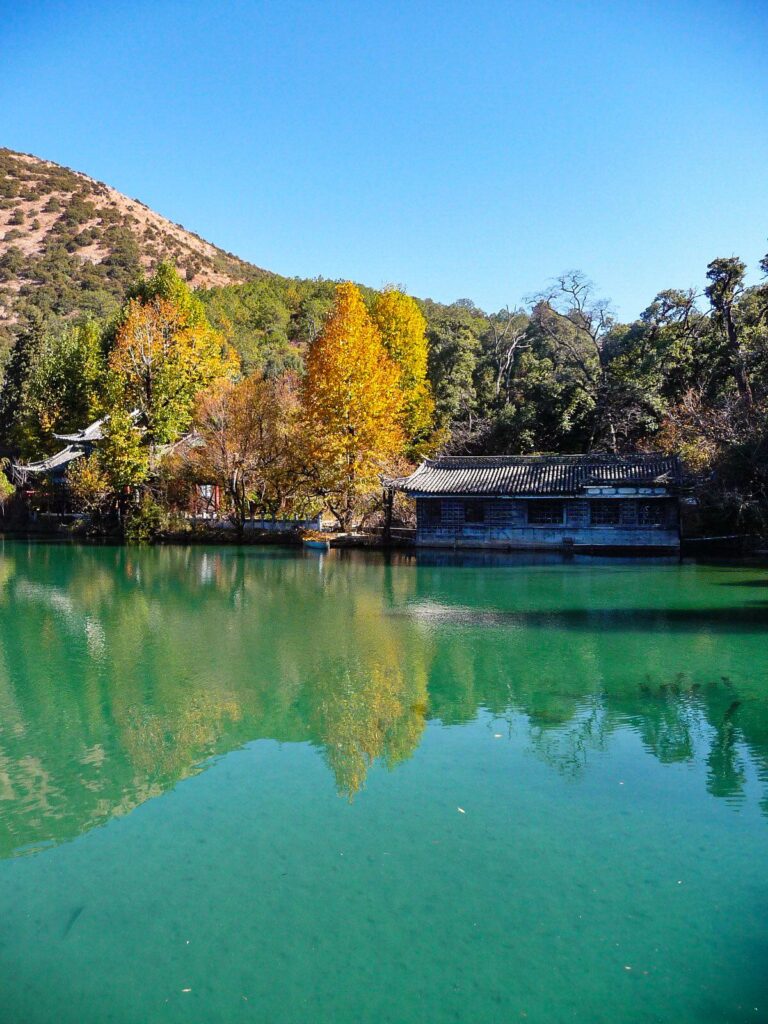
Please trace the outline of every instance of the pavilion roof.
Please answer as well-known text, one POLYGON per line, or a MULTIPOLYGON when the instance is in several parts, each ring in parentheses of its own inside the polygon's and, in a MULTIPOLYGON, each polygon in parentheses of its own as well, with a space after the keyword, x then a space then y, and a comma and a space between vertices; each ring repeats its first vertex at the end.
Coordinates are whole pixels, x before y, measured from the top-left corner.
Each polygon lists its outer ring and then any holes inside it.
MULTIPOLYGON (((102 440, 104 435, 104 426, 110 420, 108 415, 95 421, 83 428, 70 434, 53 434, 55 438, 73 443, 93 443, 102 440)), ((130 414, 131 420, 136 421, 139 417, 140 413, 138 409, 134 409, 130 414)))
POLYGON ((86 427, 71 434, 54 434, 53 436, 58 439, 75 443, 86 443, 99 441, 103 439, 103 428, 109 417, 104 417, 93 422, 86 427))
POLYGON ((43 475, 60 469, 84 455, 84 449, 74 445, 70 445, 60 451, 42 460, 26 464, 14 463, 12 469, 13 476, 17 483, 23 483, 29 475, 43 475))

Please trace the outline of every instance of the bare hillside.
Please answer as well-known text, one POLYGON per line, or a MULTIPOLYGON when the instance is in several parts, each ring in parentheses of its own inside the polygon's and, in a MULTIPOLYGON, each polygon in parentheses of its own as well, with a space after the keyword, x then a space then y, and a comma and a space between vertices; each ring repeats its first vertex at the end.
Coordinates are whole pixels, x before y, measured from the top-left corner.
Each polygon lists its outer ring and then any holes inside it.
POLYGON ((34 309, 65 316, 82 310, 100 315, 111 311, 141 270, 150 271, 163 259, 170 259, 193 286, 229 284, 264 276, 266 272, 222 250, 158 214, 144 205, 85 175, 36 157, 0 148, 0 350, 10 341, 12 324, 34 309))

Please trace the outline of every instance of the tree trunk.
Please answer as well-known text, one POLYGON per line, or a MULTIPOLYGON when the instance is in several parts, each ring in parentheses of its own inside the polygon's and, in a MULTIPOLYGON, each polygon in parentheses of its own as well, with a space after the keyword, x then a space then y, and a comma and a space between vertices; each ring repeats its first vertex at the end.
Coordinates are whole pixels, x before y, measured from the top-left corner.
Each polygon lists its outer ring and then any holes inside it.
POLYGON ((731 307, 727 306, 724 311, 724 319, 731 355, 735 380, 740 396, 747 407, 751 409, 753 405, 753 396, 743 354, 734 322, 731 307))
POLYGON ((389 544, 391 540, 391 531, 393 511, 394 492, 391 487, 384 488, 384 522, 383 539, 386 544, 389 544))

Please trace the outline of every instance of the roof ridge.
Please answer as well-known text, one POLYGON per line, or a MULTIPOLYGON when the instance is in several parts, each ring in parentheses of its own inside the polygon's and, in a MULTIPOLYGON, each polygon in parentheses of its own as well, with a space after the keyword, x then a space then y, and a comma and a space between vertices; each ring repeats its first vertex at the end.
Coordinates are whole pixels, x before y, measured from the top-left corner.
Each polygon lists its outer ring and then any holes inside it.
POLYGON ((441 463, 454 462, 466 464, 502 462, 543 464, 550 463, 582 463, 586 462, 605 463, 617 463, 669 460, 676 460, 679 456, 672 454, 646 452, 618 455, 602 452, 589 454, 585 453, 580 454, 500 455, 457 456, 453 455, 439 456, 424 459, 422 463, 433 466, 441 463))

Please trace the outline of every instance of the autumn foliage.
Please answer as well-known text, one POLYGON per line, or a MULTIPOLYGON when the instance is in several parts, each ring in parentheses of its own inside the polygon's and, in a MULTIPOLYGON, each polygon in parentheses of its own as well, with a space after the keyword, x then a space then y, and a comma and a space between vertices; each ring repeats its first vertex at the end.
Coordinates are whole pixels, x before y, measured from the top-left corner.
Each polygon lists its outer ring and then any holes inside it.
POLYGON ((158 294, 144 301, 136 297, 129 301, 118 329, 108 364, 116 382, 115 386, 124 407, 138 409, 151 441, 158 443, 172 441, 190 425, 196 395, 217 380, 232 375, 238 368, 236 357, 228 350, 223 336, 211 328, 204 316, 197 316, 195 308, 158 294))
POLYGON ((415 447, 428 436, 432 428, 434 415, 434 404, 427 376, 428 346, 426 335, 427 322, 414 299, 398 290, 389 288, 375 297, 371 310, 371 318, 378 328, 385 348, 399 370, 399 385, 403 395, 403 422, 409 446, 415 447))
POLYGON ((162 265, 152 277, 136 286, 114 325, 104 333, 98 399, 104 420, 100 443, 88 463, 71 472, 71 493, 83 509, 118 509, 122 521, 146 499, 186 510, 198 485, 216 485, 216 511, 229 517, 241 535, 252 509, 262 516, 304 516, 327 508, 343 530, 359 524, 376 507, 383 476, 408 471, 406 457, 431 430, 433 404, 426 376, 427 354, 424 319, 414 300, 392 289, 375 298, 370 313, 358 288, 350 282, 336 286, 331 308, 306 311, 317 323, 318 331, 305 350, 305 377, 288 368, 288 355, 279 366, 248 373, 230 347, 223 331, 212 326, 201 303, 170 265, 162 265))
POLYGON ((197 444, 190 449, 189 466, 196 479, 218 482, 226 496, 230 517, 238 531, 242 532, 252 500, 262 512, 275 516, 292 512, 301 478, 301 464, 297 453, 298 389, 295 376, 287 374, 279 378, 267 378, 258 374, 238 382, 222 381, 199 396, 195 417, 197 444))
POLYGON ((402 451, 405 443, 403 394, 400 387, 400 370, 386 350, 379 331, 369 315, 359 290, 353 283, 348 282, 337 286, 334 306, 320 335, 310 349, 303 395, 307 464, 311 467, 318 490, 342 528, 347 528, 355 517, 361 499, 377 488, 380 474, 386 470, 388 462, 402 451))

